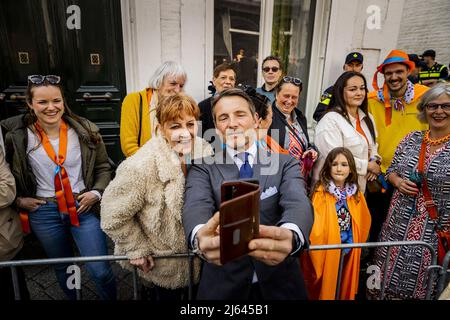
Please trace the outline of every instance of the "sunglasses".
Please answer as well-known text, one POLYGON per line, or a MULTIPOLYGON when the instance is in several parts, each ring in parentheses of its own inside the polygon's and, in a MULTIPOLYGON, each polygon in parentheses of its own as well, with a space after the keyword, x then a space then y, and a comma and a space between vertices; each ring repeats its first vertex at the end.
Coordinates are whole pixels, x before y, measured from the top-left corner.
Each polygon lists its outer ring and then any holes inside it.
POLYGON ((266 73, 270 72, 271 69, 272 71, 273 72, 277 72, 281 69, 278 67, 264 67, 262 70, 266 73))
POLYGON ((282 81, 285 83, 291 83, 299 87, 302 87, 302 82, 299 78, 288 76, 286 76, 282 78, 282 81))
POLYGON ((61 80, 61 77, 56 75, 32 75, 28 76, 28 81, 33 84, 39 85, 44 83, 45 81, 51 84, 59 84, 61 80))
POLYGON ((442 104, 428 104, 426 105, 426 109, 429 111, 436 111, 439 107, 444 111, 450 111, 450 103, 446 103, 442 104))

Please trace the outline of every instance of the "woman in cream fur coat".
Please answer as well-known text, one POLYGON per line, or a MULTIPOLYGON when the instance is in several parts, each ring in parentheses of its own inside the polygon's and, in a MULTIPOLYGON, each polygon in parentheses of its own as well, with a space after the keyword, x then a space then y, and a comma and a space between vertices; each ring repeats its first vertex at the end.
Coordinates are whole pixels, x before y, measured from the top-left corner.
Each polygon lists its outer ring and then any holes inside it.
MULTIPOLYGON (((152 260, 152 256, 170 255, 178 253, 186 253, 188 249, 182 225, 182 212, 186 174, 191 160, 212 154, 212 150, 208 143, 196 136, 199 108, 193 99, 183 94, 178 94, 159 101, 156 115, 158 122, 157 135, 146 143, 137 153, 128 158, 118 167, 115 178, 105 190, 101 204, 101 228, 115 241, 115 255, 127 255, 130 260, 121 264, 123 268, 132 269, 133 265, 139 267, 139 274, 146 284, 153 284, 159 299, 184 299, 189 282, 188 258, 152 260)), ((199 277, 200 261, 196 258, 194 265, 194 281, 198 282, 199 277)))

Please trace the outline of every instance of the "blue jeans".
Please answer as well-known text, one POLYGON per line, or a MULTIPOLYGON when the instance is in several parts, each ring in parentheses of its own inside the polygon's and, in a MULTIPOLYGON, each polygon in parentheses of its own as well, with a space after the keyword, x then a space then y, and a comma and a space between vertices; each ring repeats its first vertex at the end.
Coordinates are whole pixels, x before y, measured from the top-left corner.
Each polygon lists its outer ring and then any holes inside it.
MULTIPOLYGON (((71 225, 69 215, 60 213, 57 204, 51 202, 47 202, 36 210, 29 213, 30 226, 43 246, 46 253, 49 258, 73 257, 74 255, 71 238, 72 236, 77 246, 81 256, 100 256, 108 254, 107 248, 106 237, 100 227, 100 220, 92 213, 83 213, 78 215, 80 226, 76 227, 71 225)), ((104 300, 116 300, 116 281, 109 262, 104 262, 94 262, 86 263, 87 270, 94 281, 100 298, 104 300)), ((71 299, 76 299, 76 290, 67 288, 67 280, 71 273, 67 274, 66 271, 69 264, 59 264, 55 266, 56 276, 61 287, 67 296, 71 299)))

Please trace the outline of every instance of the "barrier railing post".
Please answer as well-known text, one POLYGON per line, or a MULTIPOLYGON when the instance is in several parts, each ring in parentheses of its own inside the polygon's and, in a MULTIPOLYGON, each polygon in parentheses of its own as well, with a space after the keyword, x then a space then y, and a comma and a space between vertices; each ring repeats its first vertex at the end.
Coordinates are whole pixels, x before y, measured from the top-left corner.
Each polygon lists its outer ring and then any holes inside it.
POLYGON ((336 289, 335 295, 335 299, 339 301, 339 297, 341 288, 341 280, 343 268, 344 260, 344 252, 341 248, 340 251, 340 256, 338 273, 336 289))
POLYGON ((388 263, 390 259, 391 251, 392 247, 388 247, 387 250, 388 250, 386 255, 385 264, 383 272, 383 282, 382 280, 380 291, 381 289, 380 300, 384 300, 385 289, 386 281, 386 277, 388 269, 389 264, 388 263))
POLYGON ((82 299, 82 289, 81 287, 82 277, 80 272, 80 288, 76 288, 76 299, 77 301, 81 301, 82 299))
POLYGON ((134 265, 132 274, 133 280, 133 298, 134 300, 138 300, 142 297, 138 294, 138 278, 137 267, 135 266, 134 265))
POLYGON ((439 280, 437 288, 437 295, 440 295, 444 289, 445 288, 445 284, 450 261, 450 251, 448 251, 444 257, 441 268, 439 274, 440 277, 439 280))
POLYGON ((19 282, 18 278, 17 269, 17 268, 13 266, 9 269, 11 269, 11 273, 13 285, 15 300, 21 300, 21 296, 19 282))
POLYGON ((82 300, 82 296, 81 287, 80 289, 76 289, 76 299, 77 301, 81 301, 82 300))
MULTIPOLYGON (((427 300, 431 300, 432 290, 433 292, 433 287, 435 275, 435 273, 433 269, 431 273, 428 277, 427 290, 425 299, 427 300)), ((430 244, 426 244, 428 249, 429 249, 431 256, 431 260, 430 267, 437 265, 437 255, 433 248, 430 244)))
POLYGON ((190 301, 192 300, 193 290, 193 283, 194 279, 193 275, 194 261, 194 254, 190 251, 188 252, 189 266, 189 283, 188 296, 188 300, 190 301))

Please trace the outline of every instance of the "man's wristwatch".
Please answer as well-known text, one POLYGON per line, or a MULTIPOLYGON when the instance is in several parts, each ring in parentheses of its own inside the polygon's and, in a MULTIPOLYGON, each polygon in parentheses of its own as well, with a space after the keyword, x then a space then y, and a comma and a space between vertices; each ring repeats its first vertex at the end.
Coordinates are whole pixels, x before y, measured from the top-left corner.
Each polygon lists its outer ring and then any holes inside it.
POLYGON ((197 236, 195 236, 193 242, 193 253, 200 257, 202 260, 207 261, 207 259, 203 252, 200 250, 199 245, 199 241, 197 236))
POLYGON ((300 245, 301 244, 300 241, 298 234, 295 231, 291 230, 293 234, 292 241, 292 249, 291 253, 296 251, 300 245))

